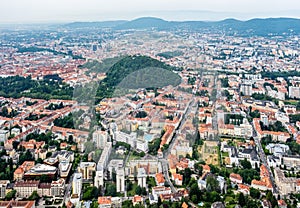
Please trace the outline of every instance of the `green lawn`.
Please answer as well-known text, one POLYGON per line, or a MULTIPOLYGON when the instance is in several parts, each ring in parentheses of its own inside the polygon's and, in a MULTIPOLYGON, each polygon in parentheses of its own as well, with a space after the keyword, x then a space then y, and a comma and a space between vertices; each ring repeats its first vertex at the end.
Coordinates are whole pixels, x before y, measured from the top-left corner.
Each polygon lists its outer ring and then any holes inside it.
POLYGON ((153 177, 149 177, 149 181, 147 181, 147 183, 149 186, 150 187, 155 187, 156 185, 155 178, 153 177))
POLYGON ((136 155, 133 155, 133 152, 130 152, 129 160, 136 160, 141 159, 141 157, 136 155))
POLYGON ((229 153, 227 152, 222 152, 222 156, 225 157, 229 157, 229 153))
POLYGON ((133 183, 132 188, 131 190, 127 192, 127 195, 130 196, 134 196, 135 195, 135 191, 138 186, 138 184, 137 183, 133 183))

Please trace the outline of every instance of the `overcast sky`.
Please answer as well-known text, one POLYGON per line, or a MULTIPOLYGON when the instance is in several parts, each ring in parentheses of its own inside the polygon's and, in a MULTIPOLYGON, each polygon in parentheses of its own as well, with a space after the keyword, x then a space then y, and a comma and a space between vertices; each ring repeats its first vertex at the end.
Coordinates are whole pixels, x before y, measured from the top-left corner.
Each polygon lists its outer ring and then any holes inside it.
POLYGON ((0 23, 26 23, 51 22, 92 21, 126 19, 132 19, 143 16, 155 16, 170 20, 212 20, 228 18, 248 19, 255 17, 278 17, 280 16, 300 18, 300 0, 148 0, 58 0, 1 0, 0 11, 0 23))

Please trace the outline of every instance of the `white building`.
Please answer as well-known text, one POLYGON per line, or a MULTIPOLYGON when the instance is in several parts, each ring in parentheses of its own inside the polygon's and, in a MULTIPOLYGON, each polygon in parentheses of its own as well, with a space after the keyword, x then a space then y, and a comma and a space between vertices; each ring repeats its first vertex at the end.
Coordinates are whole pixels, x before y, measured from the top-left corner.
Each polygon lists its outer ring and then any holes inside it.
POLYGON ((286 153, 290 150, 288 145, 283 144, 279 144, 271 143, 267 145, 266 148, 272 155, 273 153, 275 157, 276 156, 278 157, 285 154, 286 153))
POLYGON ((152 194, 155 200, 157 201, 159 196, 162 194, 171 194, 171 188, 163 186, 156 186, 158 187, 153 187, 152 190, 152 194))
POLYGON ((65 180, 61 178, 62 179, 60 179, 56 181, 52 181, 51 184, 51 195, 54 196, 64 196, 65 186, 65 180))
POLYGON ((116 175, 116 186, 117 192, 125 192, 125 173, 124 168, 119 168, 118 170, 117 168, 116 175))
POLYGON ((142 138, 138 138, 136 141, 136 149, 144 152, 148 152, 148 141, 146 141, 146 140, 142 138))
POLYGON ((9 131, 7 130, 0 130, 0 142, 4 142, 8 139, 9 135, 9 131))
POLYGON ((300 87, 298 87, 290 86, 289 89, 289 97, 292 98, 298 98, 299 100, 300 96, 300 87))
POLYGON ((107 144, 103 150, 103 151, 97 164, 97 168, 95 177, 94 184, 97 187, 99 187, 104 185, 104 170, 107 166, 108 164, 108 160, 111 153, 112 147, 112 142, 107 142, 107 144))
POLYGON ((105 149, 103 148, 106 146, 108 139, 108 133, 107 131, 103 131, 97 130, 99 131, 95 131, 93 134, 93 141, 96 145, 97 148, 105 149))
POLYGON ((74 173, 74 175, 72 183, 72 193, 73 195, 77 195, 79 196, 81 195, 82 187, 82 173, 74 173))
POLYGON ((114 140, 121 142, 123 142, 127 143, 131 146, 135 148, 136 147, 137 133, 133 132, 132 132, 129 134, 119 131, 116 131, 114 135, 114 140))
POLYGON ((146 181, 147 175, 145 169, 143 168, 138 168, 138 175, 137 173, 138 185, 141 187, 147 188, 145 187, 147 186, 146 181))

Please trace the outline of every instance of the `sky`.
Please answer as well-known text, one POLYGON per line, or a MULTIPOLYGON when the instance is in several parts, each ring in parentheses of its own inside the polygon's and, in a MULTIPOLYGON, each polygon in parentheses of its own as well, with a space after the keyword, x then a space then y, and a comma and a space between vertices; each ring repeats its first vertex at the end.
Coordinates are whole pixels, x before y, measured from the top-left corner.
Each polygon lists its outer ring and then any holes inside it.
POLYGON ((82 21, 125 20, 128 20, 144 16, 148 16, 159 17, 168 20, 218 20, 227 18, 248 19, 258 17, 291 17, 300 18, 300 0, 0 0, 0 23, 46 23, 82 21))

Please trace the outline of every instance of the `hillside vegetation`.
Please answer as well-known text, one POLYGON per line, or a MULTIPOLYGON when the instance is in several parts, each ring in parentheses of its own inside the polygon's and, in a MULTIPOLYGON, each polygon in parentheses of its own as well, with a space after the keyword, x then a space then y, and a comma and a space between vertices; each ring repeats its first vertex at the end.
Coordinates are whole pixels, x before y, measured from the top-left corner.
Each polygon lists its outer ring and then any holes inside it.
POLYGON ((161 68, 149 67, 147 67, 132 73, 125 78, 123 80, 118 86, 118 88, 132 89, 145 88, 159 88, 170 85, 175 86, 179 85, 181 81, 181 77, 175 73, 172 72, 161 68))
MULTIPOLYGON (((131 86, 136 90, 136 86, 140 86, 141 82, 146 81, 146 79, 149 79, 148 83, 149 82, 153 81, 155 77, 158 79, 158 75, 154 75, 159 71, 160 75, 159 81, 165 79, 163 83, 165 83, 159 86, 162 87, 168 85, 172 85, 177 86, 180 82, 180 77, 172 71, 178 71, 182 69, 180 69, 166 64, 150 57, 146 56, 134 55, 136 56, 127 56, 123 58, 112 66, 107 72, 107 77, 103 80, 101 82, 97 91, 96 100, 100 100, 106 97, 110 97, 113 95, 114 91, 119 84, 125 79, 127 83, 129 82, 125 78, 129 76, 128 79, 134 83, 131 86), (130 76, 129 75, 139 70, 144 70, 147 76, 144 76, 140 73, 134 74, 130 76), (136 77, 134 81, 134 76, 136 77), (139 75, 139 77, 135 76, 139 75)), ((127 84, 126 88, 130 87, 127 84)), ((150 85, 151 88, 151 82, 150 85)))

